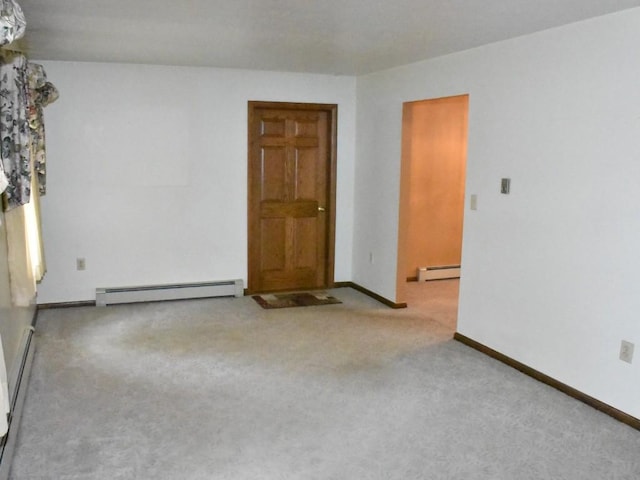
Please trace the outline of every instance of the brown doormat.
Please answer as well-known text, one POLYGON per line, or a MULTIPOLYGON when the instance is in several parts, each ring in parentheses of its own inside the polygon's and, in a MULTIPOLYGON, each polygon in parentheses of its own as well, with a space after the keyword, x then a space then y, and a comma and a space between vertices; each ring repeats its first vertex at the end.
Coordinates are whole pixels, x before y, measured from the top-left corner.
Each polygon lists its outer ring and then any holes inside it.
POLYGON ((266 309, 272 309, 294 307, 312 306, 332 304, 339 304, 343 302, 325 292, 303 292, 301 293, 279 294, 272 294, 258 295, 251 297, 260 305, 266 309))

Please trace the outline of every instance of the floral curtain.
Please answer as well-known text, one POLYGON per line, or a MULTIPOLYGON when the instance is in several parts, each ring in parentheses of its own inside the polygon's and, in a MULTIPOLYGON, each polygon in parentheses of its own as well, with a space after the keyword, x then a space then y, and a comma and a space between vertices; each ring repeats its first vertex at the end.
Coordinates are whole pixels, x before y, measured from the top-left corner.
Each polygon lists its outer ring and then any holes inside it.
POLYGON ((0 0, 0 46, 7 45, 20 38, 24 35, 26 24, 25 18, 21 9, 17 2, 14 0, 0 0))
POLYGON ((41 280, 46 270, 40 213, 40 197, 46 193, 46 167, 45 128, 43 112, 43 108, 57 100, 60 94, 52 83, 48 82, 43 66, 29 62, 27 66, 28 90, 28 118, 31 135, 31 202, 25 206, 25 219, 28 226, 28 235, 31 267, 36 282, 41 280))
POLYGON ((58 91, 47 79, 44 69, 41 65, 28 62, 22 54, 10 51, 0 51, 0 129, 2 170, 0 170, 0 186, 4 185, 6 210, 29 203, 31 195, 31 178, 33 169, 37 176, 37 189, 42 196, 46 193, 46 169, 45 134, 43 108, 58 99, 58 91))
POLYGON ((45 134, 43 108, 57 100, 59 96, 57 89, 52 83, 47 81, 46 74, 42 65, 29 62, 27 67, 28 89, 28 116, 29 126, 31 130, 31 152, 34 171, 37 175, 38 188, 40 195, 46 194, 46 167, 45 134))
MULTIPOLYGON (((26 22, 22 10, 15 0, 0 0, 0 47, 9 44, 23 36, 25 32, 26 22)), ((0 193, 4 192, 9 185, 9 182, 4 170, 3 164, 0 160, 0 193)))
POLYGON ((58 98, 58 92, 47 79, 42 65, 29 63, 22 54, 6 50, 0 50, 0 166, 0 189, 4 185, 4 200, 6 228, 9 246, 13 250, 9 256, 11 260, 9 264, 12 301, 14 305, 27 306, 35 296, 36 282, 40 281, 45 271, 44 251, 42 242, 39 199, 46 191, 45 131, 43 117, 43 108, 58 98))
POLYGON ((5 209, 9 210, 29 202, 31 190, 31 134, 27 114, 28 97, 27 88, 27 61, 24 55, 10 51, 0 51, 0 121, 1 157, 8 184, 5 191, 5 209))

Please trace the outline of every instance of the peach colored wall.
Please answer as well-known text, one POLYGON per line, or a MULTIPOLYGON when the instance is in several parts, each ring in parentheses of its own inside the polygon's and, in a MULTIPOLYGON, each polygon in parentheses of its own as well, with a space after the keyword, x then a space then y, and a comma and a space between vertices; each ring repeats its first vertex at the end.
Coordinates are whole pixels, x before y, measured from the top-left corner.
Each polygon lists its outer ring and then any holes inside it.
POLYGON ((407 277, 415 277, 417 267, 426 266, 459 265, 461 260, 463 210, 464 206, 464 187, 466 156, 468 95, 405 103, 403 117, 403 155, 408 175, 405 184, 408 189, 408 198, 405 239, 404 269, 407 277))

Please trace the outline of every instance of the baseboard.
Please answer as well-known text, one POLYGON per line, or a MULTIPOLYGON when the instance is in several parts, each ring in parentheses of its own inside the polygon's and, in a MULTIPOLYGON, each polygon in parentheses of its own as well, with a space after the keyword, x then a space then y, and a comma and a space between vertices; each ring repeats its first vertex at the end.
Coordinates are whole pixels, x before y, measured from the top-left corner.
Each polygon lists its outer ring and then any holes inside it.
POLYGON ((407 304, 403 302, 404 303, 397 303, 387 299, 379 295, 374 292, 363 287, 353 282, 334 282, 334 288, 352 288, 368 296, 389 307, 394 309, 398 309, 407 308, 407 304))
POLYGON ((86 307, 96 307, 96 301, 76 301, 74 302, 68 302, 48 303, 38 304, 37 308, 40 310, 55 309, 65 308, 86 307))
POLYGON ((584 403, 639 431, 640 429, 640 419, 636 418, 582 392, 507 356, 457 332, 454 335, 454 339, 515 369, 570 396, 571 397, 584 403))
POLYGON ((24 402, 27 393, 28 381, 30 375, 35 349, 35 339, 33 333, 33 327, 36 323, 37 319, 37 308, 32 323, 32 327, 27 330, 28 335, 25 335, 26 341, 18 369, 15 391, 10 399, 10 413, 8 417, 8 430, 0 444, 0 480, 5 480, 9 478, 11 463, 16 444, 24 402))

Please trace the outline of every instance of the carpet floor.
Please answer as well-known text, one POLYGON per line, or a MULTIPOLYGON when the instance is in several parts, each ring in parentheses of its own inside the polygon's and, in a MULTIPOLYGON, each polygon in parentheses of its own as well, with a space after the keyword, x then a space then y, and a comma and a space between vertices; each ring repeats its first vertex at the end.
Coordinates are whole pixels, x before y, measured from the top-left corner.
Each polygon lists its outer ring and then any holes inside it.
POLYGON ((455 327, 457 280, 410 285, 417 306, 394 312, 351 289, 330 290, 343 304, 289 309, 264 310, 249 297, 40 311, 36 334, 36 352, 10 478, 14 480, 178 479, 185 480, 319 480, 504 479, 637 480, 640 476, 640 433, 451 339, 455 327))

